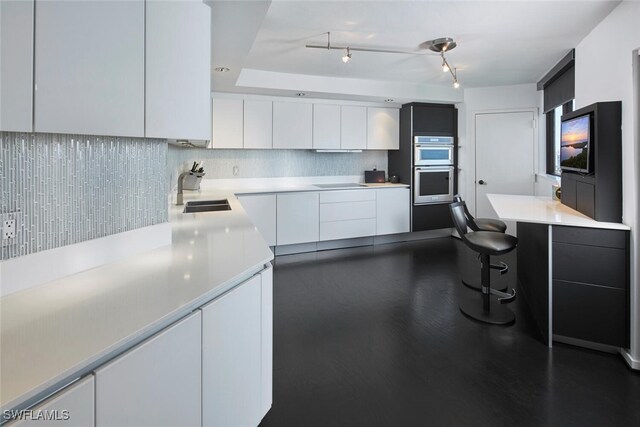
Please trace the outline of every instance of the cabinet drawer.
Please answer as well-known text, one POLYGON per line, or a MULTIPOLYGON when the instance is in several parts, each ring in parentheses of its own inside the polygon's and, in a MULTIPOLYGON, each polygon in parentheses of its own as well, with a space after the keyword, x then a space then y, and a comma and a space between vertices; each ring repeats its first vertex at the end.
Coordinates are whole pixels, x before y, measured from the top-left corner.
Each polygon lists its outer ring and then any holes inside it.
POLYGON ((359 219, 357 220, 352 220, 328 222, 320 223, 320 240, 322 241, 360 237, 371 236, 375 234, 376 228, 376 219, 359 219))
POLYGON ((558 242, 582 245, 586 245, 625 249, 627 246, 628 232, 623 230, 616 230, 602 229, 579 227, 553 226, 552 238, 553 242, 558 242))
POLYGON ((359 201, 357 202, 331 203, 320 204, 320 222, 338 221, 347 220, 376 218, 376 205, 375 201, 359 201))
POLYGON ((334 203, 341 202, 364 201, 368 201, 370 200, 375 201, 375 191, 365 189, 363 190, 350 190, 332 191, 328 191, 320 192, 320 203, 334 203))
POLYGON ((623 347, 627 346, 628 337, 627 326, 627 302, 625 290, 569 282, 558 280, 553 280, 553 333, 560 335, 581 339, 593 342, 623 347))
POLYGON ((581 245, 576 245, 553 242, 553 278, 556 279, 626 289, 627 282, 625 250, 620 249, 581 245))

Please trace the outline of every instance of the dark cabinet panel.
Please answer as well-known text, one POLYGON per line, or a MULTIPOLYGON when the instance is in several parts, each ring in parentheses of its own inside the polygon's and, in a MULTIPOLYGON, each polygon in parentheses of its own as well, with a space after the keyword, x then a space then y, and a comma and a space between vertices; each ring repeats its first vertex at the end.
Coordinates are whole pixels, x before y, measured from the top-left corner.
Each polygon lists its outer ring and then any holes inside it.
POLYGON ((413 226, 412 231, 419 231, 432 230, 444 228, 452 228, 453 224, 449 208, 449 204, 435 204, 431 205, 413 205, 413 226))
POLYGON ((553 242, 560 242, 581 245, 599 246, 606 247, 623 249, 627 248, 628 231, 603 229, 581 227, 553 226, 552 237, 553 242))
POLYGON ((562 189, 561 202, 565 205, 577 211, 576 181, 571 175, 564 174, 562 178, 562 189))
POLYGON ((592 218, 596 217, 595 216, 595 185, 579 181, 576 181, 576 210, 592 218))
POLYGON ((626 294, 625 290, 592 285, 587 285, 558 280, 553 280, 553 333, 564 336, 620 347, 628 347, 626 320, 627 313, 626 306, 626 294))
POLYGON ((452 105, 441 105, 443 106, 431 105, 426 106, 418 105, 413 105, 413 134, 456 136, 455 114, 455 110, 452 105))
POLYGON ((585 283, 599 285, 626 290, 626 251, 621 249, 553 242, 553 279, 585 283))

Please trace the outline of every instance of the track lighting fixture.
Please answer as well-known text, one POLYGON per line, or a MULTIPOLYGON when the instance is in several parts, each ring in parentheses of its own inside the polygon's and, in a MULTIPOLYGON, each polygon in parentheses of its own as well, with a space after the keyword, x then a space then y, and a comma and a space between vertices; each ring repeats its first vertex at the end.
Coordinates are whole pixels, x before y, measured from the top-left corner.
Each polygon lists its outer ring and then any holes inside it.
POLYGON ((343 50, 345 54, 341 57, 342 63, 348 63, 352 57, 352 51, 365 52, 390 53, 412 55, 432 55, 439 54, 442 60, 442 71, 450 73, 453 79, 453 85, 456 89, 461 86, 457 78, 457 69, 450 66, 444 54, 454 49, 458 44, 451 38, 447 37, 430 40, 421 43, 419 47, 422 51, 411 51, 387 49, 369 48, 365 47, 339 46, 331 45, 330 32, 327 32, 327 45, 315 45, 309 44, 305 45, 305 48, 335 50, 343 50), (429 50, 436 53, 422 52, 425 50, 429 50))
POLYGON ((352 56, 349 46, 348 48, 347 46, 345 54, 342 57, 342 62, 345 63, 349 62, 351 60, 352 56))

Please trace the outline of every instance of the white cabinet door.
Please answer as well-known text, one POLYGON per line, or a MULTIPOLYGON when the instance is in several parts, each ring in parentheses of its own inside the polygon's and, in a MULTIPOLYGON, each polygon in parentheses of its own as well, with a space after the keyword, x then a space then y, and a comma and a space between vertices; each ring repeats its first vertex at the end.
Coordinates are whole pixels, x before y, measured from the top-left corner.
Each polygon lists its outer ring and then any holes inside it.
POLYGON ((96 371, 96 426, 102 427, 113 426, 201 426, 201 313, 198 311, 157 334, 96 371))
POLYGON ((319 194, 316 192, 303 192, 299 193, 277 194, 277 245, 283 245, 316 242, 319 240, 319 194))
POLYGON ((261 286, 262 308, 261 312, 262 320, 261 324, 262 336, 262 362, 261 366, 262 380, 261 405, 261 419, 268 412, 272 405, 273 373, 273 269, 270 267, 261 273, 261 286))
POLYGON ((367 149, 367 107, 351 106, 341 106, 341 149, 367 149))
POLYGON ((341 122, 340 106, 336 105, 314 104, 313 107, 313 149, 340 149, 341 145, 341 133, 340 120, 341 122))
POLYGON ((243 148, 243 99, 213 98, 213 125, 212 148, 227 148, 238 149, 243 148))
POLYGON ((312 126, 313 119, 312 108, 312 104, 288 102, 273 102, 273 148, 282 149, 312 149, 312 126))
POLYGON ((273 123, 273 101, 251 100, 244 100, 244 148, 255 149, 271 149, 273 145, 272 135, 273 131, 272 123, 273 123))
POLYGON ((34 128, 36 132, 65 133, 144 137, 145 19, 145 2, 141 0, 126 1, 38 1, 35 17, 35 99, 34 128))
POLYGON ((257 275, 202 308, 202 365, 203 369, 202 408, 202 426, 207 427, 250 427, 259 425, 262 410, 261 399, 262 392, 261 311, 262 298, 261 277, 257 275))
MULTIPOLYGON (((146 1, 146 65, 145 79, 146 89, 145 112, 145 136, 156 138, 211 140, 211 97, 210 93, 211 67, 210 57, 211 53, 211 8, 202 1, 146 1)), ((121 59, 118 64, 124 68, 129 65, 121 59)))
POLYGON ((14 1, 2 0, 0 4, 0 131, 32 132, 33 71, 34 5, 34 0, 14 1))
POLYGON ((410 232, 410 189, 406 188, 392 188, 390 189, 376 189, 377 211, 377 227, 376 234, 379 235, 410 232))
POLYGON ((276 246, 276 194, 267 194, 265 195, 244 195, 238 196, 240 203, 269 246, 276 246))
POLYGON ((367 149, 395 150, 399 149, 399 110, 394 108, 367 108, 367 120, 368 124, 367 139, 367 149))
POLYGON ((65 427, 88 427, 95 426, 94 419, 94 376, 90 375, 67 387, 33 408, 32 416, 37 417, 40 413, 44 416, 54 416, 59 419, 35 419, 19 421, 7 424, 7 427, 52 427, 56 426, 65 427))

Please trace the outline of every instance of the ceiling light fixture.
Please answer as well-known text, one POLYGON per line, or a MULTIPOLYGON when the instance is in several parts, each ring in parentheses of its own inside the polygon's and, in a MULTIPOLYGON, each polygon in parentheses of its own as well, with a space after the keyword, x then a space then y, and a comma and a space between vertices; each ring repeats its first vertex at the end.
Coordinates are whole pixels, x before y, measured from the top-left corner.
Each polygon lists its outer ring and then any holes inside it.
POLYGON ((347 63, 351 60, 352 56, 349 46, 348 48, 347 46, 346 50, 345 55, 342 56, 342 61, 343 63, 347 63))
POLYGON ((421 43, 419 47, 422 51, 413 51, 390 49, 369 48, 365 47, 343 46, 331 45, 331 39, 330 32, 326 32, 328 42, 324 45, 319 45, 309 44, 305 45, 306 48, 315 49, 338 50, 346 51, 341 58, 345 64, 351 60, 353 51, 364 52, 387 53, 414 55, 439 55, 442 59, 442 69, 444 73, 449 72, 453 79, 453 84, 456 89, 460 86, 457 77, 457 68, 452 68, 445 57, 445 53, 449 52, 455 48, 458 44, 451 38, 447 37, 430 40, 421 43))
POLYGON ((386 102, 391 103, 389 102, 394 102, 394 99, 390 98, 388 98, 384 100, 386 102))
POLYGON ((295 94, 298 97, 302 97, 306 96, 306 93, 302 92, 299 92, 295 94))
POLYGON ((461 86, 457 78, 457 69, 450 66, 445 56, 445 53, 455 48, 458 44, 451 38, 445 37, 426 41, 420 44, 420 49, 427 49, 431 51, 439 53, 442 59, 442 69, 444 73, 448 72, 451 74, 453 81, 453 87, 457 89, 461 86))
POLYGON ((230 71, 230 69, 226 67, 217 67, 213 69, 215 70, 214 71, 222 73, 230 71))

